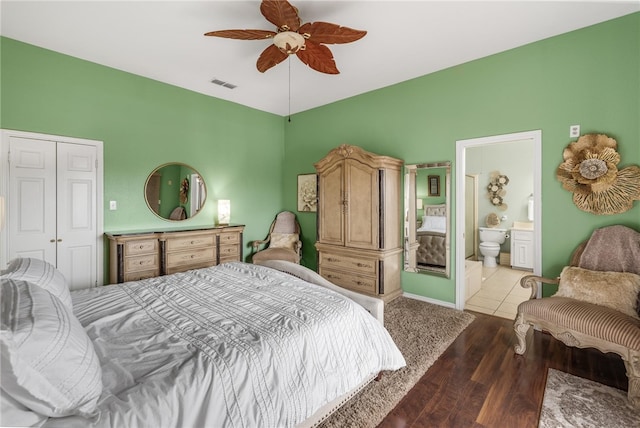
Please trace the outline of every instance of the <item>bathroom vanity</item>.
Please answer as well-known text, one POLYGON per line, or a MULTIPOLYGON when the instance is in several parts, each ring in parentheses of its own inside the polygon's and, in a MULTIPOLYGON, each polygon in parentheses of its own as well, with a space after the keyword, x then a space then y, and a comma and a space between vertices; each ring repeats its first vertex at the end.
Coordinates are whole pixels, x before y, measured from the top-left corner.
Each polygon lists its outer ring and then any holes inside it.
POLYGON ((511 230, 511 266, 516 269, 520 269, 533 270, 534 260, 534 237, 533 224, 528 222, 514 222, 514 226, 511 230))

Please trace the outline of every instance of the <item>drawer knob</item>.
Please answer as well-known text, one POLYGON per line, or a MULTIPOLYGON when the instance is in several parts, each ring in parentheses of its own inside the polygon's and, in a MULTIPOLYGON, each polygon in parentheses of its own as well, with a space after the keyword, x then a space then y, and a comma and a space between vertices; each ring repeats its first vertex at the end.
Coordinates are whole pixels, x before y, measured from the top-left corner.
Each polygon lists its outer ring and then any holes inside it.
POLYGON ((336 258, 328 257, 327 260, 329 262, 339 262, 340 260, 336 258))
POLYGON ((140 245, 139 248, 140 249, 144 249, 144 245, 140 245))

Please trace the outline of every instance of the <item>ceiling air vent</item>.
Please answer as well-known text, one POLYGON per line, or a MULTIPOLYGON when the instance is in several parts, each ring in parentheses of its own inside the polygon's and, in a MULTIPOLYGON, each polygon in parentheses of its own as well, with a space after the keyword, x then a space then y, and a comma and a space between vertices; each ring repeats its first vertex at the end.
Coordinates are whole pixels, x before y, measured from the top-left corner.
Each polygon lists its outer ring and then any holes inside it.
POLYGON ((214 78, 211 82, 212 83, 221 86, 231 89, 233 89, 237 87, 237 85, 217 79, 214 78))

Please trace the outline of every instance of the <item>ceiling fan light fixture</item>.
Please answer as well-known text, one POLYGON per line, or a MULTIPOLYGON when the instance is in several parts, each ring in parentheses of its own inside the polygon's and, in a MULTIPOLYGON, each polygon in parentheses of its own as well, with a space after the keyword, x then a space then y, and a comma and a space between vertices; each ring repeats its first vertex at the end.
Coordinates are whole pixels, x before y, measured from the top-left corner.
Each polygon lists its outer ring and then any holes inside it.
POLYGON ((273 37, 273 42, 275 46, 277 46, 280 51, 287 54, 294 54, 305 47, 305 38, 300 34, 296 32, 289 31, 285 31, 277 34, 273 37))
POLYGON ((253 29, 242 29, 220 30, 208 32, 204 36, 212 36, 243 40, 263 40, 267 38, 273 38, 273 42, 259 55, 256 65, 258 71, 263 72, 287 59, 291 54, 295 54, 305 65, 319 72, 329 74, 339 74, 331 51, 325 44, 336 44, 351 43, 365 36, 367 32, 346 27, 336 24, 319 21, 302 24, 298 14, 298 9, 285 0, 262 0, 260 8, 261 13, 268 21, 276 26, 276 31, 253 29))

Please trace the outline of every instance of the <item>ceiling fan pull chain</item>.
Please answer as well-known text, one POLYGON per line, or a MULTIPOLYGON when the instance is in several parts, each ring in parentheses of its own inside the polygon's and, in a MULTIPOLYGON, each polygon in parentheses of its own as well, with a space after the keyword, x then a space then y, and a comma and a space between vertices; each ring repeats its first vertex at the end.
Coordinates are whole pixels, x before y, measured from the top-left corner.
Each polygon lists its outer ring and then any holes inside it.
POLYGON ((291 120, 291 60, 289 55, 288 62, 289 81, 288 96, 288 121, 290 124, 291 120))

